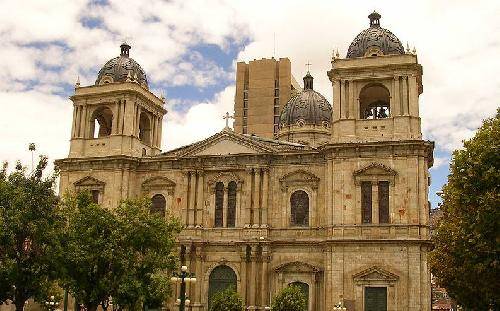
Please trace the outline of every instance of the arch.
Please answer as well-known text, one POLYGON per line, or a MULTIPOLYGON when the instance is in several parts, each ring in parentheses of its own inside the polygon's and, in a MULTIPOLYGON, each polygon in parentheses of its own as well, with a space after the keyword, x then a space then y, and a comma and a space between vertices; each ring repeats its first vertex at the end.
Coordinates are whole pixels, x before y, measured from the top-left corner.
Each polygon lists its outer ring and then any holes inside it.
POLYGON ((292 193, 290 197, 291 215, 291 226, 309 226, 309 195, 303 190, 297 190, 292 193))
POLYGON ((91 138, 97 138, 109 136, 112 132, 113 114, 112 110, 106 106, 101 106, 97 108, 92 112, 90 131, 91 129, 91 138))
POLYGON ((235 272, 232 268, 228 266, 223 264, 216 267, 211 271, 209 278, 209 284, 208 297, 209 307, 210 309, 211 302, 213 295, 220 291, 224 290, 232 287, 237 292, 237 276, 235 272))
POLYGON ((235 227, 236 209, 236 202, 237 184, 235 181, 231 181, 228 185, 228 196, 227 209, 227 213, 226 226, 229 227, 235 227))
POLYGON ((151 130, 152 132, 151 126, 151 122, 150 118, 147 113, 143 112, 141 112, 139 120, 139 139, 148 145, 151 144, 151 130))
POLYGON ((150 211, 151 214, 157 214, 163 217, 165 217, 166 209, 166 201, 165 197, 161 194, 155 194, 152 198, 152 203, 150 211))
POLYGON ((361 89, 359 96, 359 101, 360 105, 359 110, 361 119, 377 119, 388 118, 390 115, 390 93, 388 89, 382 84, 377 83, 367 85, 361 89))
POLYGON ((217 182, 215 188, 215 216, 214 223, 215 227, 223 227, 223 217, 224 195, 224 183, 222 182, 217 182))
POLYGON ((301 292, 305 295, 306 299, 306 306, 309 306, 309 284, 299 281, 294 281, 290 283, 289 282, 288 286, 295 286, 299 288, 301 292))

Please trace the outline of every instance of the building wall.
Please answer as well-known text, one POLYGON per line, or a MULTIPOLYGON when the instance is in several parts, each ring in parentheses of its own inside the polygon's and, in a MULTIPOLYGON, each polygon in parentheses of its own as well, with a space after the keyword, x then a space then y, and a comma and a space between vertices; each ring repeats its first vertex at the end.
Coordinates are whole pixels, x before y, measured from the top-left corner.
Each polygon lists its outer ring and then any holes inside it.
POLYGON ((273 58, 269 59, 254 60, 247 63, 241 62, 237 62, 235 104, 234 108, 235 117, 234 128, 237 133, 250 134, 254 134, 261 137, 274 138, 274 135, 277 131, 274 124, 279 124, 279 120, 275 122, 275 116, 279 117, 281 111, 292 95, 292 86, 295 90, 298 86, 291 73, 291 64, 289 58, 281 58, 278 60, 273 58))

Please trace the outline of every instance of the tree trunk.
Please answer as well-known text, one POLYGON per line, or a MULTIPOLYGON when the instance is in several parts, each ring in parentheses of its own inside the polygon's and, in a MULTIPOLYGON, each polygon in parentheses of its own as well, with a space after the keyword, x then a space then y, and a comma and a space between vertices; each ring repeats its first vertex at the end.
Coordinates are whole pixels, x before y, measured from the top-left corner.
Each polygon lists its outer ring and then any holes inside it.
POLYGON ((24 309, 25 304, 25 300, 21 299, 17 300, 17 298, 15 302, 16 310, 17 311, 23 311, 24 309))

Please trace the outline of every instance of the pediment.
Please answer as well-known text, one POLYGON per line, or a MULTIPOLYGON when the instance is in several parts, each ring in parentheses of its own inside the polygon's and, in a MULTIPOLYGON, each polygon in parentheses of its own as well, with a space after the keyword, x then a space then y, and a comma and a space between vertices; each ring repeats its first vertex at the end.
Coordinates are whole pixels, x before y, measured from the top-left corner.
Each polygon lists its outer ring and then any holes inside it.
POLYGON ((159 177, 153 177, 146 180, 141 184, 141 188, 145 191, 156 190, 167 190, 172 189, 175 187, 176 183, 169 179, 165 177, 157 176, 159 177))
POLYGON ((174 154, 179 157, 208 156, 234 155, 235 154, 250 154, 269 153, 275 151, 264 144, 243 135, 237 134, 230 130, 225 130, 208 138, 185 147, 180 148, 169 153, 174 154))
POLYGON ((99 180, 91 176, 87 176, 75 182, 74 185, 77 187, 85 187, 96 186, 103 187, 105 184, 105 182, 99 180))
POLYGON ((390 272, 383 269, 379 267, 372 267, 362 271, 354 275, 353 274, 353 279, 357 282, 380 282, 389 283, 396 282, 400 277, 395 274, 390 272))
POLYGON ((293 261, 295 262, 290 262, 282 264, 278 266, 274 269, 277 273, 288 273, 286 272, 293 273, 301 272, 308 273, 317 273, 321 271, 321 269, 310 264, 304 262, 298 261, 293 261))
POLYGON ((280 178, 280 182, 283 191, 287 186, 297 185, 308 185, 315 189, 317 188, 320 180, 320 178, 310 172, 303 170, 298 170, 289 173, 280 178))
POLYGON ((391 168, 379 163, 372 163, 367 166, 358 170, 357 170, 352 174, 355 176, 363 176, 361 175, 368 176, 374 175, 378 176, 382 175, 391 176, 396 176, 397 172, 391 168))

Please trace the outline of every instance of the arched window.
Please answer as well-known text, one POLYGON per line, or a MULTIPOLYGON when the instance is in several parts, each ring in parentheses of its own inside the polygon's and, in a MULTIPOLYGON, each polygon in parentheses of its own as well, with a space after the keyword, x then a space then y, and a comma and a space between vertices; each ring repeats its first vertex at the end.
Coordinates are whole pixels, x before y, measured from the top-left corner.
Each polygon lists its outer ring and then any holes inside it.
POLYGON ((215 192, 215 227, 223 227, 223 215, 224 195, 224 185, 221 181, 216 183, 215 192))
POLYGON ((232 288, 237 292, 237 277, 235 272, 229 267, 225 265, 220 265, 213 269, 209 277, 209 309, 210 307, 212 298, 214 294, 220 291, 224 290, 228 288, 232 288))
POLYGON ((309 226, 309 199, 308 195, 305 191, 301 190, 296 190, 298 191, 293 192, 290 198, 291 208, 291 224, 294 226, 309 226))
POLYGON ((383 86, 379 84, 365 86, 360 93, 359 97, 360 107, 360 119, 379 119, 386 118, 390 116, 390 94, 388 90, 383 86))
POLYGON ((305 296, 306 298, 306 308, 309 309, 309 285, 306 283, 298 281, 288 284, 290 285, 288 286, 293 286, 298 287, 305 296))
POLYGON ((106 107, 99 107, 93 112, 92 116, 91 135, 92 138, 96 138, 108 136, 110 135, 112 130, 113 114, 110 108, 106 107))
POLYGON ((152 204, 150 212, 153 214, 153 213, 161 215, 163 217, 165 216, 166 208, 166 201, 164 196, 160 194, 157 194, 152 197, 152 204))
POLYGON ((141 112, 140 116, 139 125, 139 139, 145 143, 147 144, 151 144, 151 124, 149 116, 144 112, 141 112))
POLYGON ((237 186, 236 182, 232 181, 231 181, 228 186, 228 196, 227 215, 226 226, 229 227, 235 227, 236 207, 236 198, 237 186))

